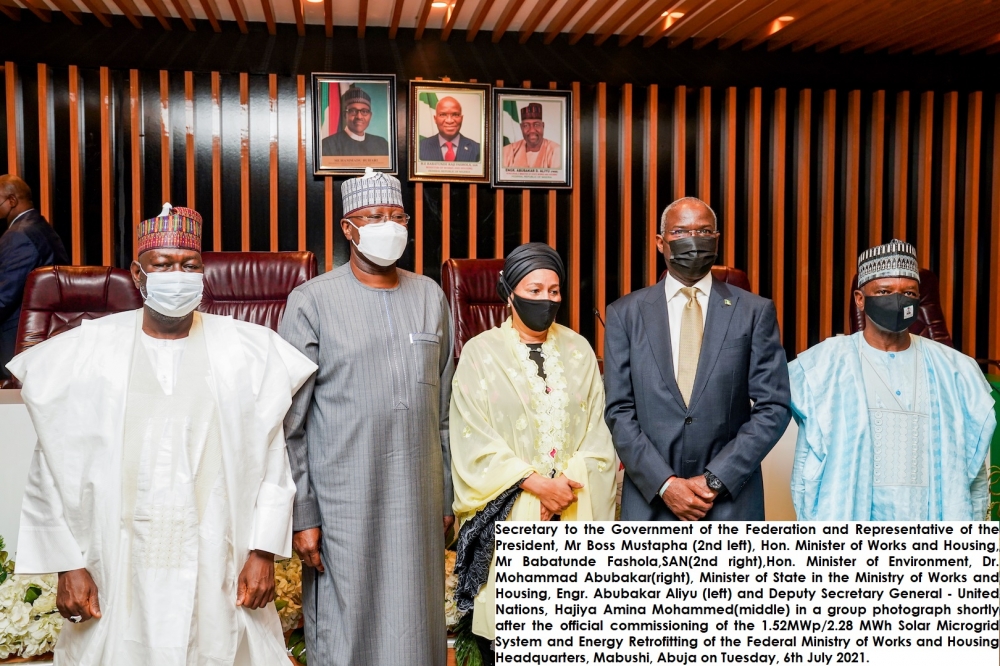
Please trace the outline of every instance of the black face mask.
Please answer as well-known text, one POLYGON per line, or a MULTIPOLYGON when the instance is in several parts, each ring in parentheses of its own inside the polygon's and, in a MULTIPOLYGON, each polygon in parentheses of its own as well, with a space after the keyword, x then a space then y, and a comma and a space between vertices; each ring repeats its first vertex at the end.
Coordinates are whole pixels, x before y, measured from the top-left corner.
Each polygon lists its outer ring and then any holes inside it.
POLYGON ((666 258, 673 273, 689 281, 696 281, 708 274, 717 258, 718 242, 718 237, 699 237, 691 236, 668 241, 669 254, 666 258))
POLYGON ((538 300, 526 299, 515 294, 511 294, 513 306, 521 320, 532 331, 540 332, 547 331, 553 324, 560 306, 560 302, 553 301, 546 299, 538 300))
POLYGON ((864 313, 877 325, 881 328, 896 333, 906 331, 917 318, 919 299, 897 293, 880 296, 865 296, 864 307, 864 313))

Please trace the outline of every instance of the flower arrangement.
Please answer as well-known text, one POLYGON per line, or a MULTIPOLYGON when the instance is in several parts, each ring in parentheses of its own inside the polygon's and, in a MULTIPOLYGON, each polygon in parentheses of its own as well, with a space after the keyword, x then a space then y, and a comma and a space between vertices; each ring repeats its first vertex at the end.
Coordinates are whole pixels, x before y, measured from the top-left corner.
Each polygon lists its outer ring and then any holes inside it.
POLYGON ((453 631, 461 619, 462 615, 459 611, 454 597, 458 581, 458 578, 454 571, 457 555, 455 551, 445 550, 445 613, 446 625, 449 632, 453 631))
POLYGON ((298 627, 303 614, 302 607, 302 590, 301 586, 302 564, 296 553, 289 559, 275 562, 275 585, 276 597, 275 604, 281 622, 283 633, 287 634, 298 627))
POLYGON ((56 608, 58 577, 54 574, 39 576, 17 576, 13 574, 14 564, 3 549, 5 544, 0 537, 0 661, 11 657, 35 657, 52 651, 58 638, 63 621, 56 608))

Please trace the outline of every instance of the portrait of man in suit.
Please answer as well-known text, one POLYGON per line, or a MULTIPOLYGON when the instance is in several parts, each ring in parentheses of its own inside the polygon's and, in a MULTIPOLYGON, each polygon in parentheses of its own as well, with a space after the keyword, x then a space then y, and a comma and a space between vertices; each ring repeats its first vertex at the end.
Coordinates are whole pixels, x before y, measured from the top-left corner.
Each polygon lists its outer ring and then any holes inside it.
POLYGON ((419 146, 419 159, 423 161, 472 162, 480 162, 480 144, 460 133, 464 119, 462 105, 453 97, 448 96, 440 99, 436 105, 433 119, 438 131, 435 135, 421 139, 419 146))
POLYGON ((719 230, 713 209, 698 199, 686 196, 665 208, 656 242, 667 263, 668 274, 656 284, 623 297, 608 307, 604 362, 607 403, 605 416, 625 471, 622 495, 621 520, 764 520, 764 487, 760 463, 782 435, 791 417, 789 377, 773 302, 713 277, 711 268, 718 255, 719 230))

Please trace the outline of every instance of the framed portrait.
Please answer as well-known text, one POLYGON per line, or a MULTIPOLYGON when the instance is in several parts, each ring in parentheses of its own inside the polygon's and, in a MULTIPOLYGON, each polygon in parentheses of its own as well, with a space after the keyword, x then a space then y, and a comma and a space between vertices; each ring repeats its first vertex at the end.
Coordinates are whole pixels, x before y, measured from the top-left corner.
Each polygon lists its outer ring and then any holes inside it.
POLYGON ((572 136, 572 91, 495 88, 493 95, 495 152, 493 158, 492 183, 494 187, 558 189, 572 187, 572 152, 570 144, 572 136))
POLYGON ((368 167, 391 174, 397 173, 396 79, 394 75, 361 75, 326 73, 314 73, 312 77, 314 165, 314 175, 360 175, 368 167))
POLYGON ((409 91, 409 179, 417 181, 489 183, 490 131, 490 84, 425 81, 411 81, 409 91))

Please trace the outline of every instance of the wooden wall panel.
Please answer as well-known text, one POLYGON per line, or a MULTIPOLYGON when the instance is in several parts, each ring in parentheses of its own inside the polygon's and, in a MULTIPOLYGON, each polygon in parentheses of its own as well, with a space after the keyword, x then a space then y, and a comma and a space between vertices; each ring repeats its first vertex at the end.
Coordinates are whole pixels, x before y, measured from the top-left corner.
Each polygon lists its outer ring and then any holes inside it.
MULTIPOLYGON (((608 100, 607 83, 585 88, 571 82, 560 85, 574 89, 571 192, 542 191, 506 202, 521 221, 508 240, 544 239, 566 253, 568 323, 602 350, 606 301, 657 281, 659 265, 655 243, 663 201, 694 193, 717 205, 723 227, 722 261, 747 271, 753 289, 774 300, 789 356, 828 335, 846 319, 857 253, 868 246, 915 230, 922 264, 939 271, 945 310, 954 319, 956 346, 973 355, 978 347, 1000 356, 993 321, 1000 320, 1000 287, 985 278, 1000 267, 1000 128, 1000 116, 979 92, 939 90, 894 91, 887 109, 885 90, 869 93, 847 89, 825 90, 814 105, 811 88, 796 91, 790 104, 786 89, 699 87, 688 105, 688 86, 672 86, 663 112, 658 87, 624 83, 608 100), (990 252, 977 248, 989 239, 990 252)), ((32 64, 22 82, 14 66, 4 68, 8 163, 33 180, 38 206, 54 215, 76 262, 125 263, 135 246, 135 224, 160 206, 159 196, 202 209, 206 222, 205 248, 250 250, 307 249, 316 252, 325 271, 344 261, 348 246, 336 243, 339 179, 312 176, 310 97, 306 76, 233 74, 47 67, 32 64)), ((407 253, 403 266, 437 277, 437 213, 441 213, 441 257, 504 254, 504 194, 479 186, 453 185, 427 190, 402 178, 416 254, 407 253), (494 241, 478 247, 479 224, 491 225, 494 241)))

